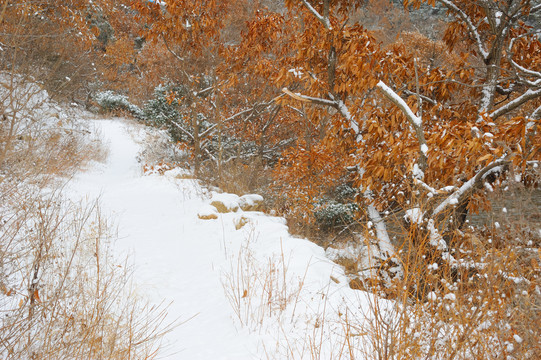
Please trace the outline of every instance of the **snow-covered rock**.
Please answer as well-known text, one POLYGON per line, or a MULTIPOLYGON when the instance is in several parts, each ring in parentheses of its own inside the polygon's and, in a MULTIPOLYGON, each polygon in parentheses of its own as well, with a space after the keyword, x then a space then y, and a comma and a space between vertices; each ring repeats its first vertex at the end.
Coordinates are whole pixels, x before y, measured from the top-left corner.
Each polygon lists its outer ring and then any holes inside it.
POLYGON ((227 193, 219 193, 213 192, 211 200, 211 205, 215 207, 219 213, 236 212, 240 207, 239 203, 240 199, 239 195, 227 193))
POLYGON ((264 199, 261 195, 255 194, 248 194, 241 196, 239 200, 239 204, 240 208, 244 211, 256 211, 260 210, 263 204, 264 199))
POLYGON ((216 208, 214 206, 210 205, 204 205, 198 212, 198 218, 206 220, 218 219, 218 212, 216 208))
POLYGON ((233 221, 236 230, 240 230, 243 227, 250 222, 250 218, 244 215, 241 215, 233 219, 233 221))

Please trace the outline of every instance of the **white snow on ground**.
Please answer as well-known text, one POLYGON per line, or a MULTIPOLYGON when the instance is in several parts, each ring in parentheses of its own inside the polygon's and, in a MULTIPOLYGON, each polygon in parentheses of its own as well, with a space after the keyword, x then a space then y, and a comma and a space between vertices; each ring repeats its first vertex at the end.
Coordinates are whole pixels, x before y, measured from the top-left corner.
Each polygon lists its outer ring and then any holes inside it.
MULTIPOLYGON (((347 352, 342 329, 341 316, 349 310, 349 316, 361 318, 368 310, 370 303, 366 294, 349 288, 342 270, 325 257, 324 250, 309 241, 291 237, 283 219, 252 211, 217 213, 217 219, 206 220, 198 218, 198 213, 209 211, 210 197, 195 180, 180 178, 176 170, 163 174, 144 175, 136 158, 141 148, 132 138, 142 138, 143 128, 130 126, 124 120, 95 120, 95 125, 111 148, 108 160, 79 175, 73 181, 69 191, 73 200, 99 197, 103 213, 112 217, 118 228, 117 253, 131 253, 135 267, 135 276, 139 292, 147 294, 153 303, 170 303, 169 320, 179 319, 183 323, 166 336, 163 358, 172 359, 309 359, 318 350, 323 358, 330 358, 330 353, 347 352)), ((214 194, 214 198, 230 199, 235 197, 214 194)), ((358 335, 352 342, 361 341, 358 335)))

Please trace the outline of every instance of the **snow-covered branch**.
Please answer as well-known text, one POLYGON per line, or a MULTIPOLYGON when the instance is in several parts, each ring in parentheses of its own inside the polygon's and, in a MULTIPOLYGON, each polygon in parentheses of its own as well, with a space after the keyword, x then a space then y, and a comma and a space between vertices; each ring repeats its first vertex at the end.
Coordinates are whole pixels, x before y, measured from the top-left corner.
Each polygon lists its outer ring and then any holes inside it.
POLYGON ((529 101, 541 96, 541 88, 536 90, 528 89, 525 93, 489 114, 492 119, 495 119, 512 111, 518 107, 529 101))
POLYGON ((399 107, 415 130, 417 139, 419 143, 419 165, 421 172, 417 172, 414 176, 422 180, 427 164, 427 159, 428 147, 424 135, 422 119, 416 115, 414 113, 404 100, 393 90, 380 80, 377 85, 377 86, 389 100, 399 107))
POLYGON ((336 100, 334 96, 330 93, 329 92, 329 96, 335 103, 335 107, 344 118, 348 121, 350 128, 351 129, 352 129, 355 134, 359 134, 359 129, 358 125, 356 121, 351 114, 349 110, 345 104, 341 99, 336 100))
POLYGON ((422 120, 417 116, 413 112, 404 100, 393 90, 380 80, 377 85, 386 97, 397 106, 399 107, 410 122, 414 127, 420 127, 422 124, 422 120))
POLYGON ((283 87, 282 92, 283 92, 289 96, 299 101, 300 101, 317 105, 330 106, 336 108, 337 105, 335 101, 321 98, 312 97, 300 94, 301 93, 294 93, 289 90, 290 89, 284 88, 283 87))
POLYGON ((510 62, 513 66, 515 68, 520 72, 521 72, 527 75, 536 77, 541 78, 541 72, 534 71, 526 68, 520 65, 513 60, 511 58, 510 62))
POLYGON ((171 121, 171 123, 185 134, 189 137, 190 137, 193 142, 195 140, 193 135, 180 124, 174 121, 171 121))
POLYGON ((334 96, 330 93, 328 94, 331 99, 326 99, 307 96, 299 93, 294 93, 287 89, 288 88, 283 88, 282 91, 289 96, 297 100, 302 102, 331 107, 337 110, 348 122, 350 128, 356 136, 359 134, 359 129, 358 125, 356 121, 345 104, 341 99, 336 100, 334 96))
POLYGON ((303 3, 308 10, 322 23, 327 30, 331 30, 332 29, 330 23, 329 18, 322 15, 306 0, 302 0, 303 3))
POLYGON ((504 167, 508 165, 510 161, 506 157, 492 162, 477 172, 475 176, 474 176, 449 196, 432 211, 432 216, 435 216, 444 212, 451 207, 460 204, 475 191, 475 189, 482 187, 484 179, 491 174, 498 172, 502 172, 504 167))
POLYGON ((474 39, 476 43, 478 49, 480 53, 485 60, 489 57, 489 53, 484 47, 484 45, 477 28, 473 23, 470 17, 456 5, 453 1, 449 0, 439 0, 443 4, 460 18, 467 26, 470 33, 474 39))
POLYGON ((529 118, 531 119, 529 120, 537 120, 541 119, 541 106, 538 107, 538 108, 533 111, 529 118))

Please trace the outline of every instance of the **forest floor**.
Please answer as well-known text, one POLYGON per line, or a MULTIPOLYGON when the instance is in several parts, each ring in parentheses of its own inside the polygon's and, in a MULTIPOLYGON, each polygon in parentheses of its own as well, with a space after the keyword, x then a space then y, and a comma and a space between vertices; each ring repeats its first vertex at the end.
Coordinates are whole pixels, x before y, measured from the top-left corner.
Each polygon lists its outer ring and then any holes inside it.
POLYGON ((375 301, 368 293, 350 289, 342 269, 326 258, 324 249, 307 240, 290 236, 284 218, 270 216, 261 212, 240 210, 216 214, 217 219, 203 220, 198 215, 208 212, 211 197, 223 196, 204 187, 184 170, 176 169, 148 174, 139 160, 148 131, 143 126, 121 118, 107 119, 89 119, 108 147, 108 158, 102 163, 96 163, 80 173, 70 182, 68 193, 71 200, 89 202, 99 198, 100 208, 118 234, 115 247, 118 258, 127 257, 133 269, 137 290, 154 304, 168 304, 168 322, 176 321, 177 326, 164 337, 160 359, 305 359, 318 358, 327 359, 353 356, 368 350, 359 333, 373 312, 375 301), (351 324, 355 324, 357 335, 352 335, 351 324))

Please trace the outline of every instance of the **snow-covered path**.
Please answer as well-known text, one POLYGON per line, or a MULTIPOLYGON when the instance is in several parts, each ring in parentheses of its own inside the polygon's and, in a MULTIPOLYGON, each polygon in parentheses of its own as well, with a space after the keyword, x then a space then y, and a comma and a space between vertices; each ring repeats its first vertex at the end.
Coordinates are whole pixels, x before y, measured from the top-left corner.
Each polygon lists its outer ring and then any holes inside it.
MULTIPOLYGON (((135 278, 139 292, 147 294, 154 303, 172 303, 168 310, 170 321, 177 318, 185 322, 166 336, 164 359, 259 359, 263 357, 261 343, 276 344, 275 334, 252 332, 239 326, 222 286, 223 270, 231 268, 232 254, 236 254, 248 235, 246 231, 236 230, 234 224, 235 214, 221 214, 217 220, 202 220, 197 217, 198 211, 205 203, 201 188, 192 180, 160 175, 143 176, 136 158, 140 148, 129 134, 140 130, 127 130, 129 125, 120 120, 100 120, 95 122, 110 150, 106 163, 97 165, 76 177, 70 187, 72 199, 100 197, 101 207, 105 214, 112 217, 118 228, 119 238, 116 245, 119 253, 129 252, 135 265, 135 278)), ((254 226, 251 233, 259 256, 263 258, 279 253, 294 257, 294 261, 288 260, 288 276, 303 276, 303 289, 315 293, 322 288, 340 298, 343 291, 348 291, 343 275, 325 256, 322 249, 305 240, 291 238, 281 219, 253 212, 254 226), (343 280, 340 286, 330 281, 330 275, 343 280)), ((307 302, 297 300, 294 311, 298 313, 312 306, 307 302)))
POLYGON ((131 138, 121 121, 104 121, 96 122, 109 146, 109 155, 107 163, 81 175, 75 181, 72 187, 78 193, 93 198, 99 196, 102 209, 111 214, 118 225, 119 239, 116 246, 131 253, 136 267, 136 280, 141 292, 148 292, 152 301, 170 303, 168 320, 178 318, 182 321, 193 318, 177 328, 169 336, 165 352, 173 359, 252 359, 254 350, 246 339, 247 334, 237 332, 230 316, 229 306, 220 281, 220 263, 225 260, 222 240, 223 230, 197 218, 197 213, 202 201, 192 185, 183 187, 166 177, 141 175, 141 166, 136 159, 140 148, 131 138))

